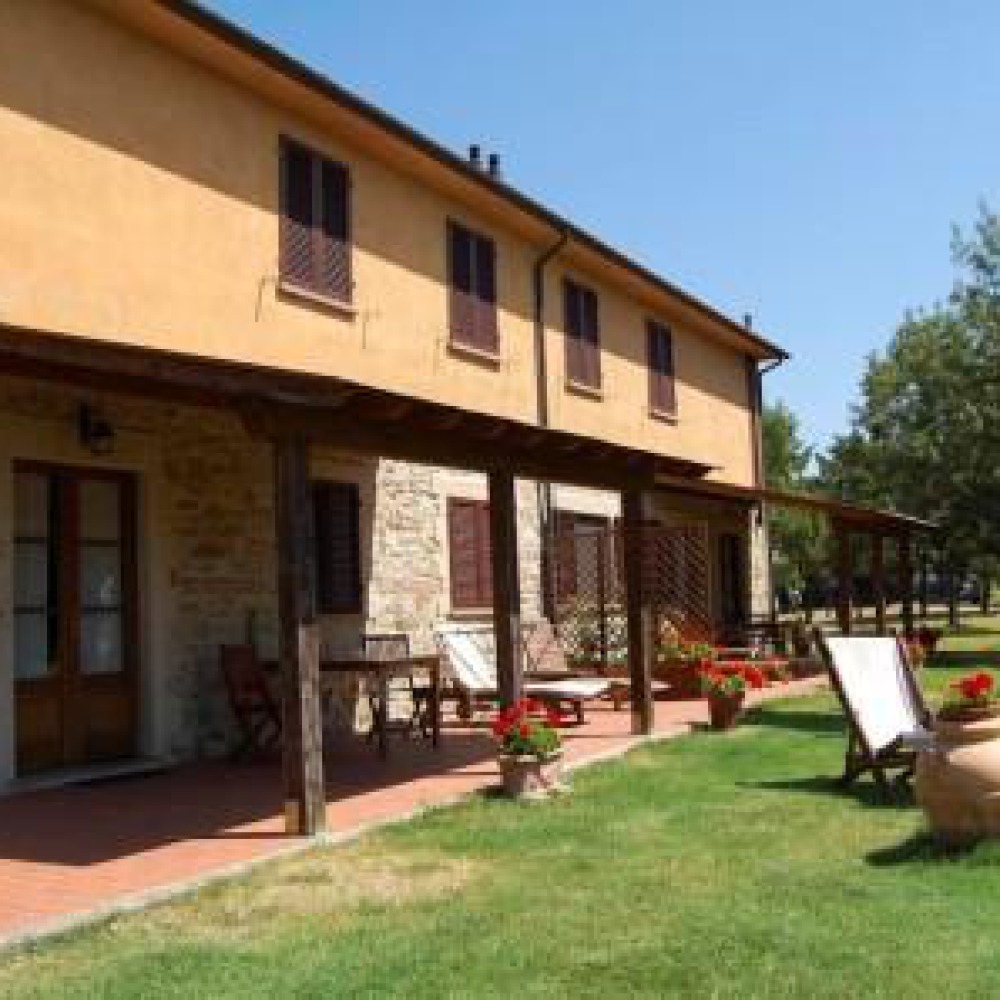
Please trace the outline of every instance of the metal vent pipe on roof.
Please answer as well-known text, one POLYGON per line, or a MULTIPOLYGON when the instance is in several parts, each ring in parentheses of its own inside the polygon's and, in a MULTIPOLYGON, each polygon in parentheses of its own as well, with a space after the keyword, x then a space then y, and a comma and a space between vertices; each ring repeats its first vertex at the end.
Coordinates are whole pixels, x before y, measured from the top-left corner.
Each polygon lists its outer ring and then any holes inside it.
POLYGON ((469 163, 474 167, 478 169, 482 168, 481 146, 477 144, 470 144, 468 151, 468 155, 469 163))

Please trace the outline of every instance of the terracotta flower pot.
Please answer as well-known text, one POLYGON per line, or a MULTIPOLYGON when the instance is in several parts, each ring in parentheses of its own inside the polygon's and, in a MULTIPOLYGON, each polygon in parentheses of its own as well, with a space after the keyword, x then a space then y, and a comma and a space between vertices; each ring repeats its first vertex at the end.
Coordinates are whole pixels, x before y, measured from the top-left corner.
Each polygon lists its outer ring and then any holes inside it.
POLYGON ((566 792, 568 788, 563 780, 563 769, 562 752, 543 759, 527 755, 516 756, 502 753, 497 756, 503 781, 503 792, 509 797, 520 800, 539 801, 566 792))
POLYGON ((654 669, 654 676, 669 685, 671 693, 675 697, 685 699, 698 698, 702 697, 701 680, 701 675, 698 664, 684 660, 665 660, 657 663, 654 669))
POLYGON ((915 778, 915 794, 935 834, 945 842, 957 845, 973 842, 982 838, 1000 836, 1000 716, 994 711, 968 713, 968 717, 939 719, 934 726, 937 742, 935 748, 919 753, 915 778))
POLYGON ((741 714, 746 693, 742 692, 737 695, 722 695, 712 694, 708 696, 708 703, 711 727, 716 730, 728 730, 734 728, 741 714))

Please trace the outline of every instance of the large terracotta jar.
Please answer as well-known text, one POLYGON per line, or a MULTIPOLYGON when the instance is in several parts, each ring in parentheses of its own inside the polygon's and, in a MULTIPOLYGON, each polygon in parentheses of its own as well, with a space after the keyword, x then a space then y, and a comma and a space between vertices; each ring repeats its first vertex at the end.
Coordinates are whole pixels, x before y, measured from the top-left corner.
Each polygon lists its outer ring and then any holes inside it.
POLYGON ((935 724, 936 747, 920 753, 916 767, 915 792, 917 800, 926 813, 932 830, 941 840, 954 845, 969 843, 983 838, 1000 836, 1000 714, 982 714, 963 720, 937 720, 935 724))

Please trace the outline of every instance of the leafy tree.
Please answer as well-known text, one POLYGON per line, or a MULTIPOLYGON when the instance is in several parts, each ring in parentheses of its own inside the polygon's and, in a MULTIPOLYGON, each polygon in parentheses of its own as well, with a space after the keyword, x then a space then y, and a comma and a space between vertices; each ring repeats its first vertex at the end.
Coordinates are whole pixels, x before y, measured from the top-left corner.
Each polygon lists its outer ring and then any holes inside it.
POLYGON ((937 520, 943 529, 939 537, 942 564, 953 577, 975 570, 986 576, 994 573, 1000 555, 1000 265, 1000 219, 983 207, 970 237, 955 232, 952 253, 961 275, 949 303, 924 314, 906 316, 886 350, 870 356, 862 379, 859 404, 853 410, 850 432, 836 439, 819 463, 821 484, 833 494, 849 500, 893 508, 937 520))
MULTIPOLYGON (((822 518, 804 510, 776 507, 769 511, 769 531, 771 548, 775 555, 773 566, 775 587, 809 591, 825 561, 826 531, 822 518)), ((783 402, 778 402, 765 407, 762 424, 766 482, 769 487, 792 492, 808 490, 809 486, 809 470, 813 457, 812 449, 803 442, 798 419, 783 402)))

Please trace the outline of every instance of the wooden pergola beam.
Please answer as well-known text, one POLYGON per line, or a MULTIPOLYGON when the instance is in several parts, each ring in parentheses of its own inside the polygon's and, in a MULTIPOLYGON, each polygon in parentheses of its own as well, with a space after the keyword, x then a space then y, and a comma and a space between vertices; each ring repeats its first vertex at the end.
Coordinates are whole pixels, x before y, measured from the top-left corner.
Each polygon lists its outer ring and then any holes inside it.
POLYGON ((315 605, 315 547, 307 444, 302 439, 284 438, 274 442, 274 477, 277 556, 280 679, 282 698, 282 754, 286 832, 294 835, 313 836, 326 828, 319 665, 319 639, 315 605))
POLYGON ((910 533, 903 533, 898 536, 898 557, 897 561, 898 575, 898 588, 900 593, 902 625, 906 635, 912 634, 914 627, 913 543, 910 533))
POLYGON ((627 488, 649 489, 653 481, 653 467, 643 458, 623 449, 615 449, 605 462, 582 461, 580 448, 564 452, 565 436, 506 424, 503 437, 491 440, 492 447, 484 447, 484 438, 472 431, 468 420, 449 431, 435 430, 421 421, 422 432, 414 432, 412 421, 369 421, 351 405, 333 412, 317 407, 284 406, 267 399, 241 399, 239 406, 240 415, 250 435, 270 439, 289 436, 346 449, 396 459, 481 472, 507 468, 521 478, 619 491, 627 488), (546 434, 545 442, 530 448, 520 439, 523 432, 528 439, 534 434, 546 434))
POLYGON ((850 529, 842 522, 834 522, 832 526, 836 543, 837 580, 836 613, 839 627, 843 635, 850 635, 852 628, 852 617, 851 613, 853 593, 853 550, 850 529))
POLYGON ((887 623, 885 561, 885 540, 883 534, 878 531, 871 534, 872 556, 872 574, 871 572, 875 618, 875 629, 878 636, 886 636, 887 628, 887 623))
POLYGON ((647 735, 653 732, 654 725, 654 711, 651 676, 652 637, 643 581, 643 497, 639 489, 622 492, 623 537, 624 543, 624 570, 626 589, 626 614, 628 661, 630 676, 632 719, 633 733, 647 735))
POLYGON ((516 517, 516 487, 514 475, 508 468, 490 471, 488 478, 490 511, 490 531, 492 555, 493 610, 498 687, 501 707, 509 707, 522 697, 522 684, 519 571, 516 517))

